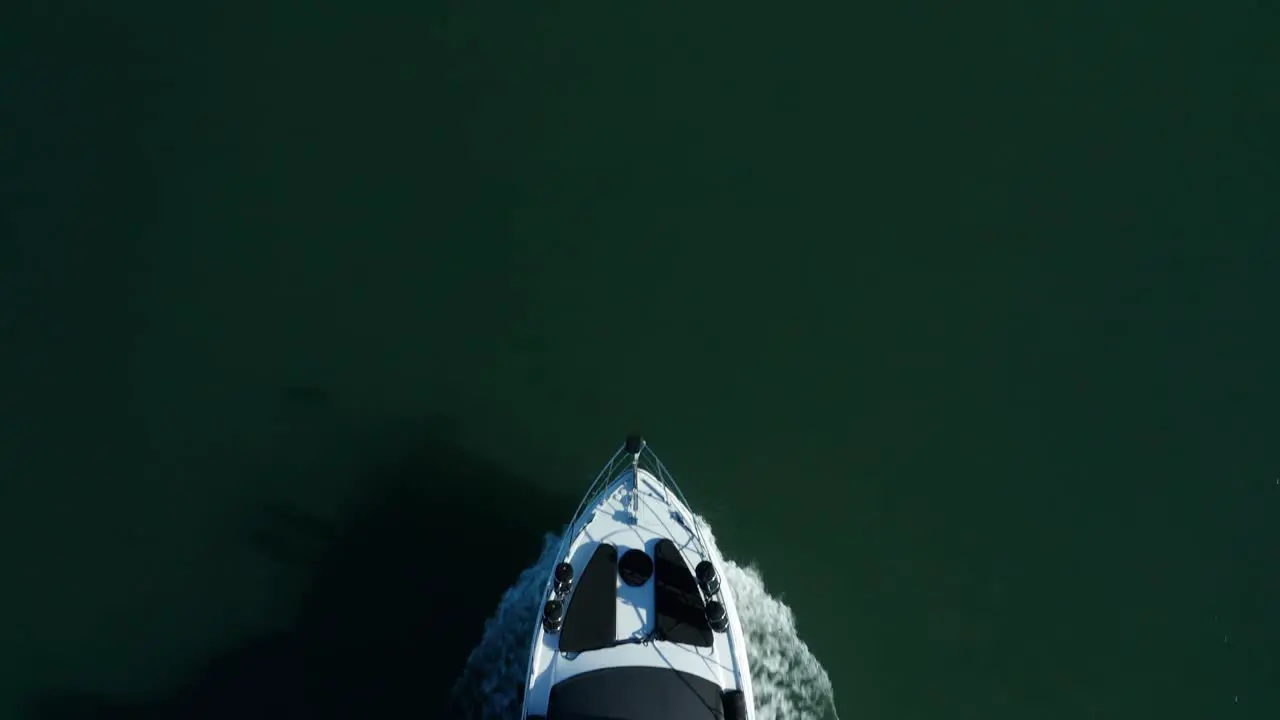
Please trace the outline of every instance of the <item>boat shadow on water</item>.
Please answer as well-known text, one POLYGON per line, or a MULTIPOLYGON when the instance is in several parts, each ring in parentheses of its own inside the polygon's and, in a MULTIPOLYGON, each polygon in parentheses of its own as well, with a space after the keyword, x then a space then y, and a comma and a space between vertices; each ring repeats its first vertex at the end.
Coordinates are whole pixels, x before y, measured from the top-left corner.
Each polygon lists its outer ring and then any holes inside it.
POLYGON ((249 539, 255 547, 300 575, 296 613, 286 629, 249 638, 203 662, 195 673, 160 697, 134 701, 70 692, 42 696, 29 705, 29 716, 38 720, 189 720, 281 718, 465 718, 471 713, 450 703, 451 689, 505 589, 537 558, 544 534, 562 520, 571 499, 554 497, 524 479, 453 444, 428 438, 386 468, 359 480, 368 491, 342 521, 324 521, 280 504, 266 509, 264 526, 249 539))

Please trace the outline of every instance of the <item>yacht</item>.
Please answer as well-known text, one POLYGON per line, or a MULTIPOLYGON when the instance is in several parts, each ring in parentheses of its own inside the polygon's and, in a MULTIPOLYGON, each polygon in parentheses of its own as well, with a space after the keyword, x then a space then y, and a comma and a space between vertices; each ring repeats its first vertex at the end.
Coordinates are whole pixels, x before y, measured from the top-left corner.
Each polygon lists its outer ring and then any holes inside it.
POLYGON ((566 528, 555 565, 547 579, 542 610, 532 634, 527 676, 521 690, 522 718, 529 720, 754 720, 755 714, 745 639, 725 577, 725 561, 705 536, 678 485, 642 437, 632 436, 616 451, 588 489, 566 528))

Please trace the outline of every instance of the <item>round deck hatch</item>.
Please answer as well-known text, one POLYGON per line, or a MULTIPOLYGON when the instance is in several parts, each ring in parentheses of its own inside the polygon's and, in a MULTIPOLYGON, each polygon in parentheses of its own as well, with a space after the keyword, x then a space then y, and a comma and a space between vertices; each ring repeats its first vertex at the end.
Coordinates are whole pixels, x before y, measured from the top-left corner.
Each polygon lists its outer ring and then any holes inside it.
POLYGON ((652 558, 644 551, 639 549, 630 549, 623 554, 619 560, 618 565, 619 576, 626 585, 633 587, 643 586, 653 575, 654 565, 652 558))

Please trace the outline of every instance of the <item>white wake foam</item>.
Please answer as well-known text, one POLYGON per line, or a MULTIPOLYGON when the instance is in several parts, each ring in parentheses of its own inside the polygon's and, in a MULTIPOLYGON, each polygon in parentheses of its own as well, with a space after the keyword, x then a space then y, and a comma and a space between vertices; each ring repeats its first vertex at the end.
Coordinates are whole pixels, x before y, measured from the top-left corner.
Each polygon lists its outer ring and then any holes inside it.
MULTIPOLYGON (((832 689, 828 674, 797 634, 795 617, 791 609, 766 591, 760 572, 752 566, 743 567, 726 558, 725 579, 732 591, 748 647, 748 658, 759 720, 837 720, 832 689)), ((483 720, 519 720, 521 714, 516 689, 523 683, 532 631, 542 605, 546 580, 556 561, 561 538, 548 533, 540 559, 524 571, 502 597, 495 612, 486 623, 481 642, 472 650, 463 673, 454 686, 454 699, 468 717, 483 720)), ((707 543, 715 547, 715 540, 705 519, 697 518, 707 543)))

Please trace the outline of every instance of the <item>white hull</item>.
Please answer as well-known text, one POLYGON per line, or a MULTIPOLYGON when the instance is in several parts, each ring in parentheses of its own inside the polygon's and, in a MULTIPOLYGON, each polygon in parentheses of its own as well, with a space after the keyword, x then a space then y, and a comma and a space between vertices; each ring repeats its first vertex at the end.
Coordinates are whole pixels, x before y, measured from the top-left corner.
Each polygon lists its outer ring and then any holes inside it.
MULTIPOLYGON (((665 683, 661 675, 681 678, 697 686, 740 695, 732 701, 746 708, 728 712, 727 717, 751 720, 755 713, 744 638, 730 588, 724 584, 724 561, 715 548, 703 542, 695 517, 659 460, 639 441, 640 450, 633 454, 620 450, 603 472, 568 529, 559 559, 573 565, 574 581, 567 593, 557 593, 554 575, 548 578, 545 599, 562 601, 563 627, 541 621, 533 633, 527 682, 523 692, 524 718, 556 718, 556 700, 552 688, 580 675, 583 681, 560 687, 585 685, 609 674, 597 672, 620 668, 654 668, 643 675, 665 683), (708 560, 719 583, 699 583, 686 604, 673 605, 671 588, 680 581, 693 582, 693 570, 708 560), (705 613, 705 604, 717 602, 724 608, 727 622, 717 624, 722 631, 713 631, 704 617, 700 624, 690 613, 705 613), (609 557, 623 558, 621 562, 608 566, 609 557), (645 562, 650 562, 650 576, 644 577, 645 562)), ((725 717, 723 710, 703 702, 697 713, 668 708, 670 720, 698 717, 725 717)), ((615 717, 649 718, 649 713, 635 709, 622 709, 615 717)))

